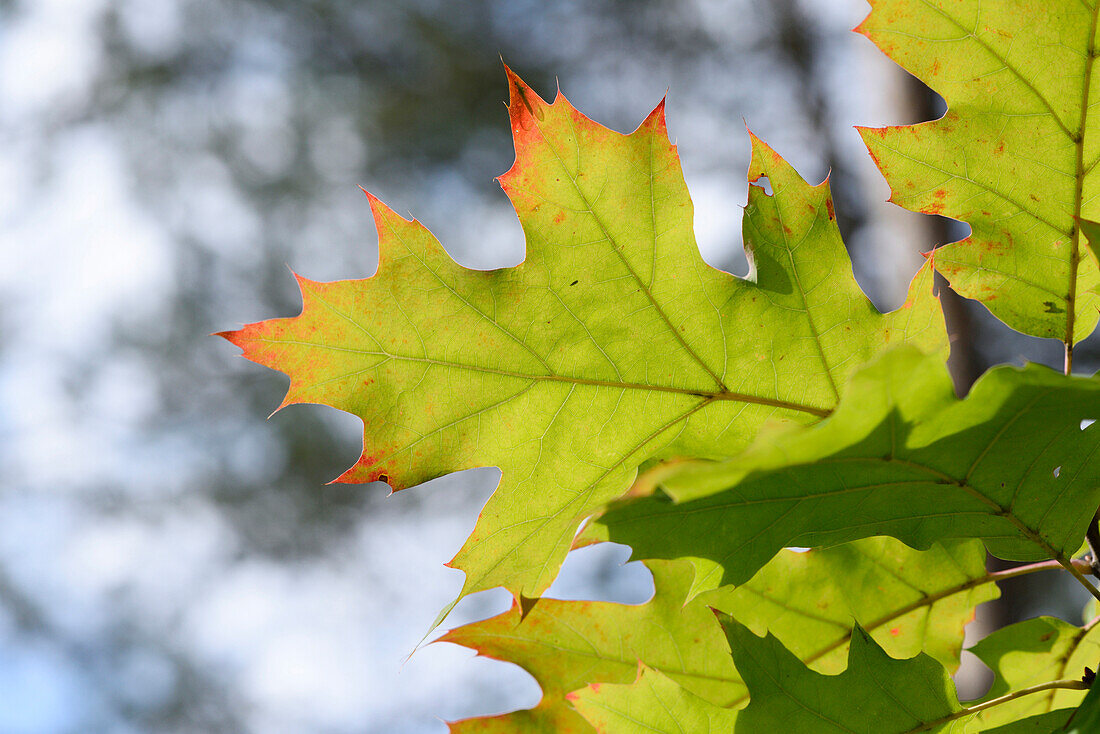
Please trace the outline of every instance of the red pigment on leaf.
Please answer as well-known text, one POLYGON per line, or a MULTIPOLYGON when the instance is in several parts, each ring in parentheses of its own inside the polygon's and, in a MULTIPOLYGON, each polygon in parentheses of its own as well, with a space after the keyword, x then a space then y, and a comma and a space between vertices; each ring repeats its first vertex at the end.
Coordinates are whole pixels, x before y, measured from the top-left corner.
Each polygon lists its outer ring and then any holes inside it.
POLYGON ((896 636, 900 635, 900 628, 898 627, 894 627, 889 629, 889 631, 891 635, 896 637, 896 636))
POLYGON ((942 214, 945 210, 944 202, 948 194, 946 190, 942 188, 933 192, 933 201, 922 208, 922 211, 932 214, 942 214))
POLYGON ((386 483, 394 493, 405 488, 389 474, 389 470, 384 467, 375 465, 381 460, 376 453, 368 454, 364 452, 355 464, 330 483, 340 483, 355 484, 368 483, 377 481, 386 483))
POLYGON ((829 219, 835 221, 836 219, 834 207, 831 197, 830 198, 826 198, 825 202, 827 213, 829 219))
POLYGON ((886 129, 862 127, 857 125, 855 128, 864 140, 865 145, 877 168, 881 171, 885 171, 878 157, 875 152, 867 142, 868 138, 872 136, 881 139, 885 138, 886 129))
POLYGON ((520 175, 521 160, 529 156, 528 151, 532 147, 545 144, 538 130, 538 118, 545 115, 544 110, 548 105, 505 64, 505 70, 509 84, 509 100, 508 107, 511 124, 516 161, 510 169, 497 179, 505 189, 509 191, 508 183, 520 175))

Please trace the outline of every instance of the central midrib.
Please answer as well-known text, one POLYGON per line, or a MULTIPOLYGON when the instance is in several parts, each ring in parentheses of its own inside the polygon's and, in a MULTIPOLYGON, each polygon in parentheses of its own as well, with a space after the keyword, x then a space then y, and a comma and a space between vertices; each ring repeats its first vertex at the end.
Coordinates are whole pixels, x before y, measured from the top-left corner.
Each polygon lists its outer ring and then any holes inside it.
POLYGON ((776 212, 783 231, 784 250, 787 255, 793 277, 798 289, 807 321, 809 327, 826 375, 835 400, 839 402, 840 394, 833 376, 831 366, 825 352, 820 333, 815 322, 812 310, 809 305, 805 288, 802 284, 799 269, 795 263, 792 247, 787 234, 787 228, 784 222, 782 207, 778 199, 778 192, 777 190, 775 204, 776 212))
MULTIPOLYGON (((634 269, 620 248, 601 218, 596 212, 593 204, 577 182, 576 178, 563 159, 539 126, 536 126, 548 149, 555 157, 573 188, 625 269, 649 302, 667 329, 691 358, 711 377, 722 392, 726 392, 726 387, 722 379, 691 346, 680 332, 671 322, 660 303, 656 299, 651 290, 634 269)), ((656 258, 656 251, 652 254, 656 258)), ((652 156, 652 147, 649 152, 652 156)), ((651 210, 651 215, 656 213, 651 210)))
POLYGON ((1100 1, 1093 7, 1093 17, 1089 33, 1086 65, 1083 86, 1081 111, 1077 135, 1073 140, 1076 147, 1073 239, 1071 245, 1069 286, 1067 301, 1067 326, 1064 342, 1066 346, 1066 357, 1065 370, 1068 375, 1072 371, 1073 337, 1075 322, 1077 281, 1080 256, 1082 229, 1079 222, 1083 209, 1085 169, 1084 156, 1086 127, 1088 116, 1091 82, 1097 50, 1095 48, 1098 18, 1100 18, 1100 1))
POLYGON ((275 344, 289 344, 386 358, 491 374, 537 382, 551 382, 626 390, 639 390, 687 395, 718 401, 738 402, 780 408, 810 414, 822 418, 829 416, 833 411, 801 403, 724 390, 686 388, 619 381, 603 380, 547 374, 533 374, 429 358, 398 355, 385 352, 364 350, 297 340, 264 338, 258 341, 275 344))

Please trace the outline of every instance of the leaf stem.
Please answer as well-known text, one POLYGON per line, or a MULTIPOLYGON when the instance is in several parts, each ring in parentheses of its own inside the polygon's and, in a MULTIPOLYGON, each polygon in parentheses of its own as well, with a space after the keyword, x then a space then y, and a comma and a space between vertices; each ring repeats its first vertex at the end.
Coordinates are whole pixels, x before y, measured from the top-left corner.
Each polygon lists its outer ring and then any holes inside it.
MULTIPOLYGON (((1082 572, 1078 567, 1076 562, 1060 557, 1055 560, 1073 575, 1076 580, 1098 600, 1100 600, 1100 589, 1087 580, 1082 572)), ((1088 572, 1092 572, 1091 563, 1087 568, 1088 572)))
MULTIPOLYGON (((862 626, 869 631, 881 627, 917 609, 932 606, 943 599, 984 585, 1048 570, 1060 570, 1065 567, 1059 560, 1050 560, 1023 565, 996 572, 991 572, 940 592, 924 596, 907 605, 871 621, 862 626)), ((804 662, 813 662, 850 641, 850 634, 809 656, 804 662)), ((1074 560, 1070 563, 1087 571, 1091 568, 1087 562, 1074 560)))
MULTIPOLYGON (((1064 562, 1055 559, 1020 566, 1000 571, 990 573, 982 579, 989 581, 999 581, 1017 577, 1040 571, 1065 568, 1064 562)), ((1091 571, 1092 567, 1087 561, 1075 559, 1070 561, 1071 565, 1080 572, 1086 573, 1091 571)))
POLYGON ((1084 690, 1090 688, 1089 684, 1080 679, 1065 680, 1057 680, 1026 687, 994 699, 968 707, 950 715, 906 731, 904 734, 914 734, 930 730, 945 723, 959 719, 1031 694, 1057 689, 1084 690))

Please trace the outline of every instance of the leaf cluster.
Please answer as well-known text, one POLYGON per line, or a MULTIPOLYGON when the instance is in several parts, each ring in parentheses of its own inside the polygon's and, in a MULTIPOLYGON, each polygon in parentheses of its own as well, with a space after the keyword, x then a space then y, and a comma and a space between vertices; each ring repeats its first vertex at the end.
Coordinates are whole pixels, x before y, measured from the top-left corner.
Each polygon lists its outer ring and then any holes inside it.
POLYGON ((515 165, 499 179, 522 223, 528 257, 517 267, 480 272, 460 267, 421 223, 402 218, 368 193, 379 236, 379 270, 371 279, 322 283, 301 279, 303 313, 224 333, 249 359, 289 374, 288 403, 322 402, 363 419, 364 453, 338 482, 382 481, 399 490, 466 467, 498 466, 503 478, 451 565, 467 574, 462 595, 500 586, 512 592, 516 604, 504 614, 452 630, 440 638, 524 667, 543 688, 535 709, 450 724, 453 731, 999 732, 1092 731, 1098 708, 1086 668, 1098 667, 1096 619, 1080 627, 1045 617, 1005 627, 972 649, 997 674, 993 690, 980 701, 960 703, 950 676, 958 666, 964 626, 1005 578, 1047 570, 1067 572, 1099 600, 1091 560, 1074 558, 1095 529, 1100 484, 1100 381, 1072 374, 1074 345, 1095 329, 1100 302, 1096 239, 1100 214, 1100 87, 1097 0, 877 0, 859 31, 946 98, 950 111, 932 123, 860 131, 900 206, 966 221, 971 236, 931 252, 898 311, 880 314, 855 283, 827 183, 812 185, 755 135, 742 233, 752 271, 742 279, 704 264, 693 239, 692 207, 661 104, 628 136, 606 129, 581 114, 561 95, 548 104, 508 69, 515 165), (1066 369, 995 367, 958 399, 945 368, 948 343, 932 272, 1020 332, 1063 341, 1066 369), (571 548, 602 541, 625 543, 654 574, 655 596, 637 606, 541 598, 571 548), (986 553, 1023 564, 993 574, 984 570, 986 553))

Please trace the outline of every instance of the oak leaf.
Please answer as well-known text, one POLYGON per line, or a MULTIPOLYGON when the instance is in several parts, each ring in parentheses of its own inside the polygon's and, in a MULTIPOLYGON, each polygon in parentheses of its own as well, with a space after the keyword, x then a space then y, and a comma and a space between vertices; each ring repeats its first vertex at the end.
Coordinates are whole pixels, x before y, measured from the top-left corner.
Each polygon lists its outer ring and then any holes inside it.
POLYGON ((1096 68, 1099 3, 1080 0, 1032 0, 1025 2, 983 2, 979 0, 872 0, 873 11, 856 30, 867 36, 891 58, 943 96, 949 109, 942 119, 916 125, 860 130, 893 191, 892 201, 912 210, 952 217, 972 226, 970 237, 935 250, 935 266, 961 295, 979 300, 1008 325, 1027 334, 1060 339, 1072 345, 1093 331, 1098 318, 1100 276, 1095 259, 1087 257, 1079 218, 1100 219, 1100 75, 1096 68))
POLYGON ((337 482, 386 481, 395 491, 457 470, 496 465, 504 474, 469 539, 450 564, 467 573, 462 595, 502 585, 525 599, 537 597, 552 581, 582 519, 626 491, 642 461, 679 455, 719 458, 741 451, 766 421, 814 423, 834 410, 850 371, 888 346, 905 341, 942 356, 947 341, 927 265, 915 278, 904 307, 882 316, 859 289, 836 225, 827 185, 810 186, 779 156, 754 136, 750 180, 767 177, 775 194, 751 186, 743 230, 753 269, 740 279, 703 263, 692 233, 692 208, 674 147, 667 138, 663 101, 630 136, 612 132, 578 113, 562 95, 548 105, 509 71, 510 113, 517 162, 499 179, 520 217, 528 255, 518 267, 481 272, 458 266, 422 224, 404 219, 370 195, 379 237, 379 271, 369 279, 323 283, 297 278, 304 298, 301 316, 266 321, 223 334, 252 360, 285 372, 292 380, 284 403, 324 403, 357 415, 365 422, 363 455, 337 482))

